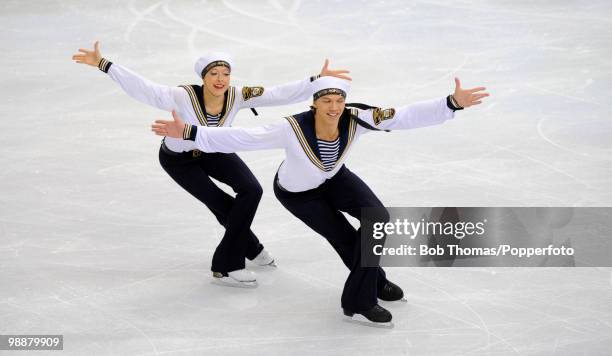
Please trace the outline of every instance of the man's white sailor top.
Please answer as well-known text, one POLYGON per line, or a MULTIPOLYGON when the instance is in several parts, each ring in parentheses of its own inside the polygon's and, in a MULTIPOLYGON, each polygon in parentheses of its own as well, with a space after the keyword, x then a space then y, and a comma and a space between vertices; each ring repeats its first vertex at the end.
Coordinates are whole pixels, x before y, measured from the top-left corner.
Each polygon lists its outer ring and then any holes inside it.
POLYGON ((343 164, 353 146, 362 134, 374 131, 370 128, 381 129, 411 129, 440 124, 454 117, 454 112, 447 103, 448 99, 443 98, 419 102, 396 109, 386 109, 374 108, 365 110, 353 108, 345 110, 339 121, 339 146, 338 158, 333 166, 327 166, 322 162, 316 137, 313 111, 308 111, 265 126, 250 128, 213 128, 185 125, 184 140, 193 140, 197 149, 206 152, 221 152, 228 153, 240 151, 275 149, 285 149, 286 156, 278 171, 278 182, 283 189, 293 192, 298 192, 314 189, 336 174, 343 164), (359 120, 366 123, 360 125, 359 120))

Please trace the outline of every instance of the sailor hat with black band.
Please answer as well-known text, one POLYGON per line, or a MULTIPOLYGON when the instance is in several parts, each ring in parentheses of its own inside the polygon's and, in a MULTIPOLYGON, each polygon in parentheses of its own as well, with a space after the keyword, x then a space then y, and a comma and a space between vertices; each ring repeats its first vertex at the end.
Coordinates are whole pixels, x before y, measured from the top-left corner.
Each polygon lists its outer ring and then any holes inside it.
POLYGON ((350 89, 350 81, 330 76, 326 76, 315 80, 311 84, 312 91, 313 95, 313 100, 316 100, 321 97, 325 95, 329 95, 333 94, 342 95, 345 99, 350 89))
POLYGON ((231 56, 225 53, 221 52, 215 52, 208 55, 199 58, 195 63, 194 69, 196 73, 199 77, 203 77, 210 69, 216 66, 225 66, 231 70, 233 63, 231 56))

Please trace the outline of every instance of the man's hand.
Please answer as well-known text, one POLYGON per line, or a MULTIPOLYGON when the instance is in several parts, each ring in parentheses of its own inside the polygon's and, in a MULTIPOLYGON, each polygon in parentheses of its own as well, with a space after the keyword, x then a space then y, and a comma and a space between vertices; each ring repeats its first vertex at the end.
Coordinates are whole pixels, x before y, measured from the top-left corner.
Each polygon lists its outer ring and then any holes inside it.
POLYGON ((463 108, 467 108, 471 106, 481 104, 483 98, 489 96, 489 93, 484 92, 485 87, 479 87, 468 89, 462 89, 460 84, 459 78, 455 78, 455 90, 453 96, 457 104, 463 108))
POLYGON ((94 42, 94 50, 88 50, 83 48, 79 48, 79 53, 73 55, 72 58, 76 63, 83 63, 92 66, 97 67, 99 63, 102 58, 99 47, 99 41, 94 42))
POLYGON ((320 77, 327 76, 331 76, 351 81, 353 79, 349 76, 343 74, 347 73, 351 72, 347 70, 338 69, 340 70, 333 70, 328 68, 329 63, 329 59, 325 59, 325 61, 320 73, 320 77))
POLYGON ((179 117, 177 113, 173 110, 172 112, 173 120, 157 120, 152 124, 151 129, 156 135, 177 138, 183 138, 183 133, 186 125, 184 121, 179 117))

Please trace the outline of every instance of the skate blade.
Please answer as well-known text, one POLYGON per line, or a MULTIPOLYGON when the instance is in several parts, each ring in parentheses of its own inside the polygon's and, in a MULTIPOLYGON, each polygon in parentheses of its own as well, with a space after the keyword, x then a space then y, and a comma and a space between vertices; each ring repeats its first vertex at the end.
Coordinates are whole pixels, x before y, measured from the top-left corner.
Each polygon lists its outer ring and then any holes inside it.
POLYGON ((271 267, 276 268, 278 267, 275 261, 274 260, 268 264, 262 266, 264 266, 264 267, 268 266, 271 267))
POLYGON ((380 299, 378 300, 383 302, 386 303, 394 303, 398 302, 402 303, 406 303, 409 301, 405 298, 401 298, 401 299, 393 301, 387 301, 380 299))
POLYGON ((354 314, 352 317, 348 316, 344 316, 344 321, 348 323, 369 327, 387 329, 395 328, 393 322, 389 322, 383 323, 373 322, 369 320, 360 314, 354 314))
POLYGON ((258 286, 257 281, 242 282, 235 280, 230 277, 213 277, 213 279, 212 283, 217 285, 238 288, 254 289, 258 286))

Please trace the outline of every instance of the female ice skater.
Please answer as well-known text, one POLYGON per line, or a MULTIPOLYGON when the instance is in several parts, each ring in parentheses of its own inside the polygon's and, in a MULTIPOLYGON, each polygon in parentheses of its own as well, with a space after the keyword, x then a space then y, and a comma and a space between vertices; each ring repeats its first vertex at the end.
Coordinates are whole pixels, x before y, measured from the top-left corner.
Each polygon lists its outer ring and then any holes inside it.
POLYGON ((453 94, 443 98, 421 102, 395 109, 371 108, 367 109, 345 108, 345 101, 349 88, 349 81, 327 77, 316 80, 313 84, 313 101, 312 110, 288 117, 280 122, 257 128, 231 128, 211 129, 184 123, 177 114, 173 113, 174 121, 158 120, 152 125, 152 130, 158 135, 194 141, 197 148, 205 152, 230 152, 281 148, 286 150, 286 156, 275 177, 274 190, 276 197, 290 212, 328 240, 350 270, 342 295, 341 304, 345 315, 355 318, 364 318, 368 321, 383 324, 390 323, 392 317, 390 312, 378 305, 377 298, 390 301, 402 299, 403 295, 401 288, 387 280, 381 267, 361 267, 360 234, 347 220, 342 211, 360 220, 362 207, 385 207, 364 182, 342 164, 360 135, 374 130, 387 129, 410 129, 439 124, 454 117, 454 112, 478 104, 488 95, 483 87, 462 90, 459 80, 455 79, 456 88, 453 94))
MULTIPOLYGON (((221 225, 225 226, 225 233, 213 256, 211 268, 215 281, 241 286, 256 287, 256 277, 254 273, 245 269, 245 257, 262 266, 275 266, 274 259, 264 248, 250 228, 262 194, 262 188, 245 163, 235 153, 204 153, 194 148, 193 143, 169 137, 163 140, 159 152, 159 159, 162 167, 179 185, 209 208, 221 225), (218 187, 210 178, 215 179, 230 186, 237 195, 233 198, 218 187)), ((229 126, 240 109, 264 106, 283 105, 307 100, 311 92, 311 82, 319 76, 334 76, 350 80, 346 70, 330 70, 326 61, 319 75, 272 88, 230 86, 230 79, 233 62, 229 55, 222 53, 213 53, 197 60, 194 68, 197 76, 202 80, 202 85, 185 85, 174 87, 156 84, 121 66, 102 57, 97 41, 93 50, 82 49, 72 57, 74 61, 96 67, 110 76, 130 96, 139 101, 163 110, 177 112, 190 123, 213 128, 229 126)))

